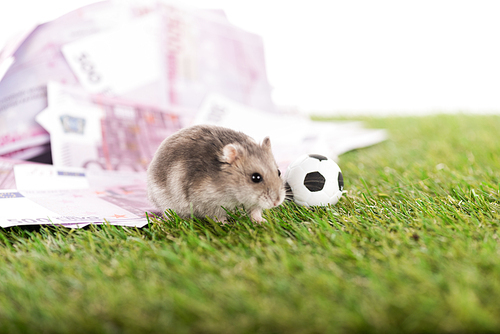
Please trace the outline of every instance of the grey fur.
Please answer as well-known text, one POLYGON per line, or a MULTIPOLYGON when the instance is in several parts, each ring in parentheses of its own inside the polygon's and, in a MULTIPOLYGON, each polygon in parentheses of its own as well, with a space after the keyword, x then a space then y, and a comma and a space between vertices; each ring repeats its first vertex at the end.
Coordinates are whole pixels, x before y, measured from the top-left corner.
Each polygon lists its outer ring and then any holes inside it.
POLYGON ((222 221, 226 220, 227 214, 222 207, 231 210, 241 205, 250 213, 253 220, 263 221, 261 215, 262 209, 267 209, 281 204, 285 196, 284 183, 278 173, 278 168, 272 154, 269 137, 259 144, 247 135, 230 129, 207 125, 199 125, 183 129, 164 140, 158 149, 148 169, 148 198, 160 210, 173 209, 180 217, 188 217, 192 215, 203 218, 207 216, 222 221), (253 173, 259 173, 264 181, 255 184, 251 178, 253 173))

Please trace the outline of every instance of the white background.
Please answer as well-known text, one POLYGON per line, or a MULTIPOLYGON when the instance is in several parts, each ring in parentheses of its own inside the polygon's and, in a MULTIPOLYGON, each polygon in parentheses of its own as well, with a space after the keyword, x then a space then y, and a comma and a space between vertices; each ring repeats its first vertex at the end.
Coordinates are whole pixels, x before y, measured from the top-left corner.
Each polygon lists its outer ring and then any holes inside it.
MULTIPOLYGON (((330 0, 287 1, 281 0, 255 0, 251 1, 229 0, 190 0, 191 4, 201 7, 223 8, 232 23, 262 36, 264 40, 269 79, 274 88, 273 98, 278 105, 294 106, 305 112, 342 113, 426 113, 436 111, 500 112, 500 1, 486 0, 330 0)), ((33 23, 49 20, 93 1, 87 0, 2 0, 0 4, 0 46, 14 33, 33 23)))

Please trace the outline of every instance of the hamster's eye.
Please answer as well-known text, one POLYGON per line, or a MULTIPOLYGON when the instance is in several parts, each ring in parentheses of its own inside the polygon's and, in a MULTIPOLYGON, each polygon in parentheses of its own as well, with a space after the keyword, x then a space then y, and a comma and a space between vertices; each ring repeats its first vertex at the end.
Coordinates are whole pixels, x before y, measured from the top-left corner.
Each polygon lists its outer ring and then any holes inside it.
POLYGON ((260 183, 262 180, 263 182, 263 180, 262 176, 258 173, 253 173, 251 176, 251 178, 252 182, 256 183, 260 183))
POLYGON ((278 176, 280 177, 281 176, 281 172, 278 168, 278 176))

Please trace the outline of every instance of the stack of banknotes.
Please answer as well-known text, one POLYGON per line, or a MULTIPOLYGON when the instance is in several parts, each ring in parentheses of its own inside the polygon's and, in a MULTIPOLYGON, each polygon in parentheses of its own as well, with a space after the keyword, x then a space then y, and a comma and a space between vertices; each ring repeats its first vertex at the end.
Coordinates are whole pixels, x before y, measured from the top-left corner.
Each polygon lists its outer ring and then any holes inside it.
POLYGON ((0 226, 52 223, 74 226, 106 222, 127 225, 141 226, 147 222, 144 212, 151 209, 145 198, 144 173, 159 144, 168 136, 183 127, 203 123, 217 124, 243 131, 258 140, 270 135, 278 165, 283 169, 298 156, 305 153, 320 153, 334 158, 349 150, 374 144, 387 138, 383 130, 367 129, 357 122, 320 123, 310 121, 307 117, 282 113, 272 102, 272 88, 267 77, 262 37, 230 24, 223 11, 181 7, 162 1, 105 1, 86 6, 50 22, 31 27, 11 40, 0 53, 0 209, 0 226), (44 161, 50 165, 27 163, 31 161, 44 161), (59 203, 57 208, 50 207, 52 202, 59 203), (58 196, 69 203, 58 201, 58 196), (51 182, 60 186, 51 188, 51 182))

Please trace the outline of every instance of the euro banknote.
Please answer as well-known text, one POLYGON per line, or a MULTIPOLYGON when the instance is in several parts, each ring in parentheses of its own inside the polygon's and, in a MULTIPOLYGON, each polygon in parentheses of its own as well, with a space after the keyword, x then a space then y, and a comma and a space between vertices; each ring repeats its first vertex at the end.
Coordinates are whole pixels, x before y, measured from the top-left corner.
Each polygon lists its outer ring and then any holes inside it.
POLYGON ((361 122, 346 121, 326 122, 312 121, 308 116, 297 114, 286 114, 265 112, 231 100, 224 96, 212 93, 203 103, 194 120, 193 124, 212 124, 226 127, 246 133, 260 142, 264 137, 269 136, 271 140, 273 152, 279 166, 283 170, 300 155, 308 153, 315 153, 325 155, 337 161, 339 155, 351 150, 372 145, 384 141, 387 137, 386 131, 382 129, 366 129, 361 122))
POLYGON ((24 225, 48 225, 52 224, 70 227, 81 227, 91 224, 106 224, 141 227, 147 224, 149 215, 159 215, 147 200, 146 191, 146 174, 135 172, 91 170, 80 168, 57 167, 49 165, 30 163, 7 159, 0 159, 0 226, 4 227, 24 225))
POLYGON ((149 105, 159 109, 183 108, 185 118, 194 117, 199 106, 209 93, 219 93, 237 102, 266 111, 275 110, 271 97, 271 86, 267 79, 262 38, 231 24, 221 10, 206 10, 170 5, 162 1, 129 1, 125 2, 105 1, 86 6, 52 21, 39 25, 9 45, 0 56, 0 156, 21 150, 26 158, 46 148, 49 138, 48 133, 35 120, 36 115, 47 107, 47 83, 51 81, 84 88, 88 93, 123 98, 132 103, 149 105), (39 145, 39 150, 24 150, 39 145))
MULTIPOLYGON (((61 52, 61 46, 84 37, 108 30, 117 25, 128 22, 140 14, 135 7, 122 5, 112 1, 105 1, 86 6, 54 20, 29 29, 27 33, 9 43, 2 52, 0 58, 2 74, 0 78, 0 156, 29 147, 48 144, 49 138, 48 134, 35 120, 35 116, 47 106, 47 99, 46 86, 48 81, 56 81, 61 83, 78 85, 79 83, 70 67, 61 52)), ((32 154, 39 153, 33 150, 32 154)))
POLYGON ((55 83, 49 83, 49 106, 37 116, 38 122, 50 133, 53 164, 56 166, 79 167, 95 169, 145 171, 157 148, 163 140, 182 127, 181 118, 177 112, 162 110, 153 107, 140 105, 122 100, 102 97, 94 97, 79 89, 73 88, 55 83))

